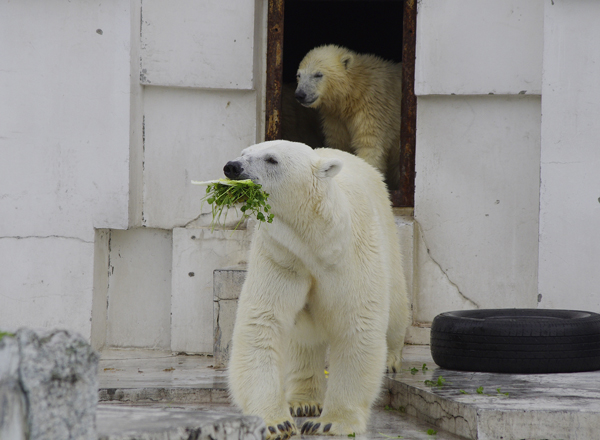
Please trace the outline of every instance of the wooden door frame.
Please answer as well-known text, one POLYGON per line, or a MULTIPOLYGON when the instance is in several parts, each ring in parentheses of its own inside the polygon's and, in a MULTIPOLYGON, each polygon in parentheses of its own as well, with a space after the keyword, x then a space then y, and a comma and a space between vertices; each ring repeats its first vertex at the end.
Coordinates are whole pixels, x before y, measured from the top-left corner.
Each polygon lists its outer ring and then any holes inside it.
POLYGON ((281 139, 281 105, 283 61, 283 54, 284 0, 268 0, 267 37, 266 76, 266 106, 265 141, 281 139))
MULTIPOLYGON (((416 31, 417 0, 404 0, 402 50, 403 75, 401 113, 401 136, 400 175, 401 180, 400 189, 391 193, 391 199, 395 207, 414 207, 415 175, 416 115, 416 98, 414 94, 416 31)), ((284 14, 284 0, 268 0, 266 78, 266 111, 265 140, 281 139, 281 104, 283 60, 284 14)))

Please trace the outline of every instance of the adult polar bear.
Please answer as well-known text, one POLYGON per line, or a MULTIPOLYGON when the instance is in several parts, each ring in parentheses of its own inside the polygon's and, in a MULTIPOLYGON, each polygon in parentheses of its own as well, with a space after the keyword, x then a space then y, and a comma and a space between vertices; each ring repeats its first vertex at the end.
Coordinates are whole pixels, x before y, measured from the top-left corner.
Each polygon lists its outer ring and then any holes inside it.
POLYGON ((298 83, 295 95, 297 100, 304 106, 317 109, 321 116, 326 146, 354 153, 381 171, 386 177, 386 181, 390 190, 398 189, 400 182, 399 160, 400 156, 400 141, 402 78, 401 64, 397 64, 369 54, 358 54, 346 48, 333 45, 326 45, 315 48, 308 52, 301 62, 297 72, 298 83))
POLYGON ((262 224, 256 229, 250 252, 248 275, 240 295, 229 367, 229 383, 232 396, 245 413, 264 417, 268 427, 267 438, 285 438, 297 432, 292 416, 321 416, 304 424, 302 431, 317 434, 339 435, 364 432, 373 402, 378 394, 386 362, 389 370, 399 371, 408 315, 408 303, 397 232, 385 185, 380 174, 363 160, 344 152, 331 149, 313 149, 303 144, 284 141, 271 141, 249 147, 224 167, 225 175, 232 179, 252 179, 268 193, 274 220, 272 224, 262 224), (326 351, 329 345, 329 379, 325 380, 324 370, 326 351))

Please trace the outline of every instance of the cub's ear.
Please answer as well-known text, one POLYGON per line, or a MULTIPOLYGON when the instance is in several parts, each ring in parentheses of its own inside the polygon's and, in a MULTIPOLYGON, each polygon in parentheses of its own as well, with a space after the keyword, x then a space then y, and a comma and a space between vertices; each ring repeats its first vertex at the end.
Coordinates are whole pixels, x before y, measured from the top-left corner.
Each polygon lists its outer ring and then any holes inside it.
POLYGON ((352 54, 348 53, 349 54, 344 54, 341 58, 341 62, 344 66, 346 70, 350 67, 351 67, 354 61, 354 57, 352 54))
POLYGON ((337 175, 341 170, 343 166, 343 162, 338 159, 333 158, 333 159, 324 160, 319 163, 317 167, 316 173, 317 177, 324 178, 331 178, 337 175))

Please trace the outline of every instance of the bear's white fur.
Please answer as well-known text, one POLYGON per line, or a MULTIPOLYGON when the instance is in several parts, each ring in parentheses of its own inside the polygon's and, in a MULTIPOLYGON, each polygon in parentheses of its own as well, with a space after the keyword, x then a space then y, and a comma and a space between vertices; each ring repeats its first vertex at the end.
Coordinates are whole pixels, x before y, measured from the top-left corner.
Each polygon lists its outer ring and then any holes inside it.
POLYGON ((397 232, 387 192, 380 173, 361 159, 345 152, 331 149, 313 149, 303 144, 284 141, 271 141, 249 147, 236 159, 226 165, 226 175, 238 179, 250 178, 270 194, 268 201, 275 217, 272 224, 261 224, 255 231, 250 253, 248 274, 240 296, 233 337, 229 371, 229 384, 232 397, 245 413, 264 417, 268 427, 267 438, 284 437, 297 431, 291 416, 321 415, 308 426, 313 434, 346 435, 365 431, 372 403, 378 394, 385 369, 399 371, 406 327, 408 323, 408 302, 397 232), (329 346, 329 379, 324 374, 326 351, 329 346))
POLYGON ((369 54, 358 54, 346 48, 333 45, 327 45, 315 48, 308 52, 301 62, 297 72, 298 83, 295 96, 302 105, 317 109, 321 115, 326 146, 354 153, 381 171, 385 176, 390 190, 399 188, 400 175, 399 170, 402 82, 401 64, 397 64, 369 54))

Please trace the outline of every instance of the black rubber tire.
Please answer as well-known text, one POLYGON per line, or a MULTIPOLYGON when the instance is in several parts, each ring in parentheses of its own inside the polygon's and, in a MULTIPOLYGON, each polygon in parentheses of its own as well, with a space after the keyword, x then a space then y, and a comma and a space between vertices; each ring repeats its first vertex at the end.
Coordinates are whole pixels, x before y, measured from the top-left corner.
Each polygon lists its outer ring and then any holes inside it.
POLYGON ((600 314, 582 311, 530 309, 478 309, 480 310, 454 311, 440 314, 433 319, 431 330, 431 354, 436 364, 442 368, 455 370, 523 374, 567 373, 600 370, 600 314))

